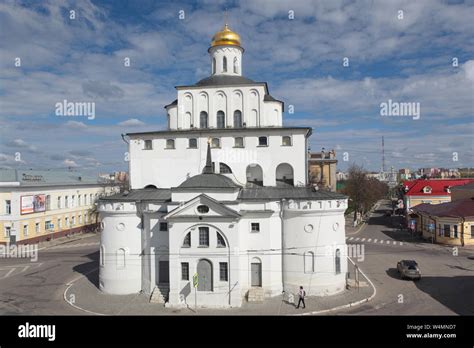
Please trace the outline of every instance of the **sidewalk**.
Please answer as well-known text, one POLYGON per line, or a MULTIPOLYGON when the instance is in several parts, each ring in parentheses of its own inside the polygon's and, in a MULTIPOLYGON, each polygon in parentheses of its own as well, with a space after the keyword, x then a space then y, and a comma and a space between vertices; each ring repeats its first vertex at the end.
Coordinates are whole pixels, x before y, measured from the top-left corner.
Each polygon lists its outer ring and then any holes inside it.
POLYGON ((50 248, 54 246, 56 246, 69 243, 80 240, 92 237, 99 235, 98 233, 94 233, 91 232, 87 233, 78 233, 74 234, 74 235, 61 237, 47 241, 40 242, 37 244, 38 248, 38 250, 42 250, 50 248))
POLYGON ((337 314, 342 312, 330 310, 335 309, 341 310, 340 306, 348 306, 355 303, 360 304, 364 303, 374 294, 374 290, 365 277, 361 275, 361 281, 366 282, 368 286, 357 289, 344 290, 342 293, 332 296, 318 297, 306 296, 306 309, 296 309, 294 304, 283 301, 283 296, 267 298, 261 303, 253 303, 243 302, 243 307, 223 309, 198 308, 196 313, 191 302, 189 308, 165 308, 163 304, 149 303, 149 296, 144 294, 124 295, 108 295, 103 293, 97 288, 98 280, 98 270, 95 271, 71 282, 64 293, 64 299, 70 299, 73 294, 75 302, 70 305, 77 309, 78 313, 102 315, 299 315, 337 314))

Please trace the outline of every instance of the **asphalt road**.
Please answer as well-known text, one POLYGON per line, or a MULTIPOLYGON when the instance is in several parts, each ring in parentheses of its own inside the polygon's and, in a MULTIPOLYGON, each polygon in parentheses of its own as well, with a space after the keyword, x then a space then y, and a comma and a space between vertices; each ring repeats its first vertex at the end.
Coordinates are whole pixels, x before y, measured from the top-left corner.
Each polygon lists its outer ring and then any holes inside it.
MULTIPOLYGON (((388 208, 387 201, 370 218, 366 227, 356 234, 347 235, 348 244, 364 244, 363 260, 353 259, 374 284, 377 290, 377 296, 365 305, 342 311, 338 314, 363 315, 474 315, 474 249, 460 248, 456 257, 452 248, 419 241, 406 232, 397 231, 393 226, 398 226, 397 218, 384 217, 383 212, 388 208), (400 279, 396 269, 396 263, 402 259, 414 259, 419 263, 423 278, 417 282, 400 279)), ((18 259, 0 258, 0 315, 24 314, 29 315, 86 314, 75 309, 64 301, 63 294, 69 282, 97 268, 99 253, 99 236, 92 236, 39 251, 38 262, 32 262, 28 259, 18 259)))
POLYGON ((367 304, 345 312, 351 314, 376 315, 474 315, 474 250, 460 247, 456 256, 452 247, 431 244, 413 237, 410 233, 400 231, 394 226, 398 226, 400 217, 385 217, 383 213, 390 208, 387 200, 372 215, 366 227, 356 234, 348 235, 346 239, 348 243, 364 243, 364 261, 356 262, 377 288, 377 296, 367 304), (423 278, 419 281, 401 280, 396 268, 397 262, 403 259, 412 259, 418 261, 423 278))
POLYGON ((32 262, 26 258, 0 258, 0 315, 14 315, 21 314, 30 315, 83 314, 85 313, 75 309, 64 301, 63 294, 68 282, 97 267, 99 252, 99 235, 86 238, 39 251, 37 262, 32 262))

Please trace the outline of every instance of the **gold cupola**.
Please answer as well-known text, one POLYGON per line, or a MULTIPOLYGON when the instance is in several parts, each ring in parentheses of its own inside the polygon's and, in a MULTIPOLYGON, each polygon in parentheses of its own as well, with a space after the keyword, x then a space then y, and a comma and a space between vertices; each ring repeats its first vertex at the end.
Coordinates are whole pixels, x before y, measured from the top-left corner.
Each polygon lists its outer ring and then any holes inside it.
POLYGON ((241 46, 240 36, 236 33, 234 31, 230 30, 227 24, 225 24, 224 28, 220 31, 215 34, 212 39, 211 46, 212 47, 223 45, 241 46))

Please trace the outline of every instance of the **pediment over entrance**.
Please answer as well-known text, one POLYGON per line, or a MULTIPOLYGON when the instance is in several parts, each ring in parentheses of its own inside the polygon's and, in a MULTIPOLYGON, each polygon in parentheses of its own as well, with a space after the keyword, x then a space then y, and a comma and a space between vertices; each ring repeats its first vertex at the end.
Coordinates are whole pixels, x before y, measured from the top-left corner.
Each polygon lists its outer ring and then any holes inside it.
POLYGON ((216 200, 204 194, 202 194, 174 209, 164 216, 164 219, 169 220, 184 218, 194 218, 199 217, 232 220, 238 219, 241 215, 239 213, 216 200))

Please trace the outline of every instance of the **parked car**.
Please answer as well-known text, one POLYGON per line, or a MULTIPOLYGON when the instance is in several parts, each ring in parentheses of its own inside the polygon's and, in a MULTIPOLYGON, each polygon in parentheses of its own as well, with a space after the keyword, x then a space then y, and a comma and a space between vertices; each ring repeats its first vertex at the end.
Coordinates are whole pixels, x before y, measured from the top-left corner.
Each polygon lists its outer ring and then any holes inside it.
POLYGON ((408 278, 409 279, 417 280, 421 279, 421 273, 417 263, 413 260, 402 260, 397 263, 397 269, 402 279, 408 278))

